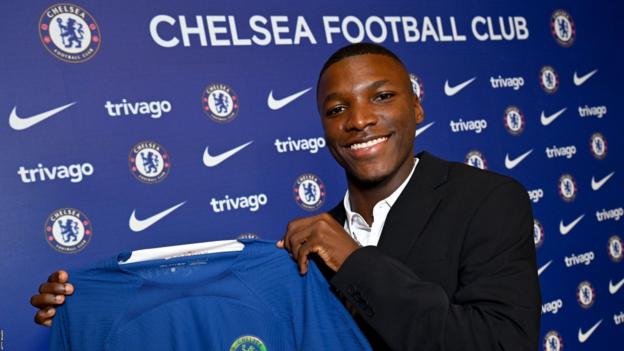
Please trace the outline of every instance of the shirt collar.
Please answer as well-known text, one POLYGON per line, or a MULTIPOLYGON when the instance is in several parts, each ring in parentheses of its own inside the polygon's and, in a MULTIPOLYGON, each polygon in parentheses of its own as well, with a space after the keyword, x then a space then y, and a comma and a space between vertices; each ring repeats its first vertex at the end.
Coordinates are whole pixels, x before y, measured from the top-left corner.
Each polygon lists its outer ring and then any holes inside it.
MULTIPOLYGON (((384 203, 390 208, 392 207, 404 189, 411 178, 417 165, 419 161, 418 157, 414 157, 414 164, 411 171, 404 181, 394 192, 384 199, 378 202, 374 207, 377 207, 379 204, 384 203)), ((356 212, 352 211, 350 204, 349 191, 347 190, 344 197, 343 202, 343 206, 344 206, 348 223, 352 223, 353 217, 356 215, 361 217, 361 215, 356 212)))

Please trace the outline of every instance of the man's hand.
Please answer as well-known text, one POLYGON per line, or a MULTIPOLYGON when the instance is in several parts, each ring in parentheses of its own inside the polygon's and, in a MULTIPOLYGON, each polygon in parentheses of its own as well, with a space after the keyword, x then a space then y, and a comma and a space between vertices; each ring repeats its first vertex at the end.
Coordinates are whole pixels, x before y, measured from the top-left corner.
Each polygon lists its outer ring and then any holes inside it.
POLYGON ((334 271, 338 270, 349 255, 360 247, 349 235, 340 224, 333 219, 329 214, 324 213, 316 216, 298 219, 291 221, 287 227, 287 231, 282 240, 277 243, 278 247, 287 249, 297 262, 302 275, 308 272, 308 255, 315 252, 325 263, 330 268, 334 271))
POLYGON ((66 271, 58 271, 50 275, 47 282, 40 285, 39 290, 39 294, 31 297, 30 304, 39 309, 35 315, 35 323, 50 327, 52 324, 52 319, 56 312, 55 306, 63 304, 65 300, 65 296, 73 294, 74 288, 71 284, 67 283, 69 277, 66 271))

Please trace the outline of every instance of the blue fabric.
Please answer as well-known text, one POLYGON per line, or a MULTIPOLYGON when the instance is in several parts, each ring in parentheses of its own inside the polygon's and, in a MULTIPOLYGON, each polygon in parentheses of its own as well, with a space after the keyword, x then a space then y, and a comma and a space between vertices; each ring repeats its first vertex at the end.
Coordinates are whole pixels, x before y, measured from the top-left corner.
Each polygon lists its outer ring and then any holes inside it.
POLYGON ((285 251, 277 248, 273 242, 251 240, 245 242, 245 248, 239 252, 228 252, 119 265, 118 260, 129 255, 124 253, 87 269, 69 272, 76 291, 58 311, 52 328, 50 350, 252 350, 261 351, 257 342, 241 343, 241 337, 252 336, 260 340, 268 351, 287 350, 371 350, 369 345, 344 307, 331 291, 328 284, 316 266, 311 261, 308 274, 300 276, 295 264, 285 251))

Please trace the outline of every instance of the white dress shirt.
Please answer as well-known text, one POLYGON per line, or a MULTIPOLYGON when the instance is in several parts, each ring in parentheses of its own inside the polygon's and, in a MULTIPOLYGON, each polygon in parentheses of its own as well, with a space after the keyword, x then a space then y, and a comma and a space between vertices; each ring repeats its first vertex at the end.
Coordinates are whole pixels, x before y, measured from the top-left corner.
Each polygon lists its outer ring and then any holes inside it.
POLYGON ((399 187, 390 195, 376 204, 373 209, 373 221, 372 226, 369 226, 362 216, 358 213, 351 210, 351 208, 348 189, 344 197, 343 203, 346 213, 346 219, 344 224, 344 228, 360 246, 375 246, 378 244, 388 213, 404 189, 411 178, 418 163, 419 159, 414 157, 414 165, 409 175, 399 187))

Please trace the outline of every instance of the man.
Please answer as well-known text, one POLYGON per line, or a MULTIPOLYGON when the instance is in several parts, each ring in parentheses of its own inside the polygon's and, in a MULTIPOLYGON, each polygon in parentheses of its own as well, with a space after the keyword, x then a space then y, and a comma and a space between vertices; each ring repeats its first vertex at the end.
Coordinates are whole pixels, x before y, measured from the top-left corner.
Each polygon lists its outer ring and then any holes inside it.
MULTIPOLYGON (((456 163, 449 163, 424 152, 414 157, 412 151, 416 125, 423 121, 423 110, 412 90, 408 73, 402 62, 390 51, 375 44, 354 44, 340 49, 330 57, 321 71, 317 87, 317 101, 328 147, 336 160, 345 170, 349 188, 343 202, 326 214, 290 221, 285 237, 276 244, 290 251, 302 274, 306 274, 309 257, 328 267, 328 279, 352 311, 375 350, 528 350, 538 348, 540 300, 532 235, 532 213, 527 193, 518 183, 509 178, 456 163)), ((38 323, 49 325, 54 314, 53 306, 63 302, 65 296, 73 291, 65 272, 55 272, 32 300, 32 304, 40 309, 35 317, 38 323)))

